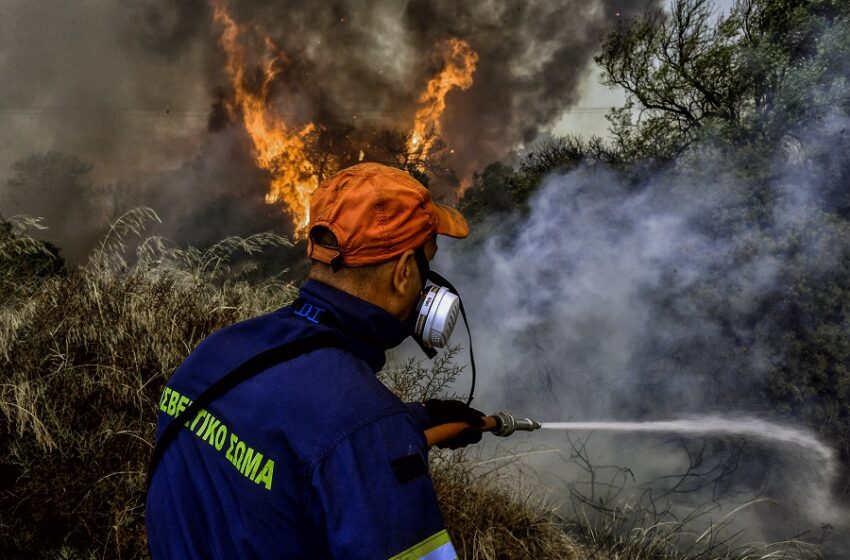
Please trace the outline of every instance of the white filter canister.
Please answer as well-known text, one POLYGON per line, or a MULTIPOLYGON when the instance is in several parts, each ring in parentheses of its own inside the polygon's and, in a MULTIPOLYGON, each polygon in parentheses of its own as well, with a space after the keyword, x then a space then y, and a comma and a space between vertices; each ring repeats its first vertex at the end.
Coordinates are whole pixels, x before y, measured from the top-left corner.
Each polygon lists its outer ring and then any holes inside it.
POLYGON ((428 307, 427 316, 421 338, 423 342, 432 347, 441 348, 446 346, 457 321, 460 307, 459 297, 450 292, 448 288, 440 286, 435 293, 432 292, 433 300, 428 307))

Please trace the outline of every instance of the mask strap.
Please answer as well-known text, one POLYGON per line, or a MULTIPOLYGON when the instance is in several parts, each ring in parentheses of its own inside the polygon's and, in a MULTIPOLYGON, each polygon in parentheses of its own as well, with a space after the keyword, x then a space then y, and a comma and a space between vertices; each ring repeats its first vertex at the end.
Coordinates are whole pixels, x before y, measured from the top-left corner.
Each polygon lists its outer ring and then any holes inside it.
MULTIPOLYGON (((423 293, 430 273, 430 266, 429 261, 423 247, 420 247, 414 250, 414 258, 422 283, 421 290, 423 293)), ((429 359, 433 359, 437 355, 437 351, 433 348, 424 344, 420 340, 418 343, 421 349, 429 359)))
POLYGON ((476 381, 476 369, 474 357, 473 346, 469 324, 461 296, 456 288, 446 279, 428 267, 428 279, 436 285, 448 288, 450 292, 458 296, 460 312, 465 324, 468 336, 469 346, 470 362, 472 374, 472 380, 468 399, 466 405, 470 405, 473 399, 476 381))
POLYGON ((427 257, 424 248, 420 247, 414 250, 414 257, 420 276, 422 283, 422 290, 424 288, 431 272, 430 265, 427 257))

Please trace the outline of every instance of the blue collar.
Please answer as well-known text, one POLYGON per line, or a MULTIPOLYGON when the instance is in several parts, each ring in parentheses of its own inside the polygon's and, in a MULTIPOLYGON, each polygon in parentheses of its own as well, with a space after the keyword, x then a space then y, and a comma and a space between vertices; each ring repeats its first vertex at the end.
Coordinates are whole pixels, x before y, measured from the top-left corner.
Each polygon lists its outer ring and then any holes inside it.
MULTIPOLYGON (((322 321, 331 324, 340 331, 351 345, 351 349, 356 356, 364 361, 377 373, 385 364, 385 350, 397 346, 410 335, 409 328, 402 322, 381 308, 338 289, 315 280, 308 280, 300 289, 300 298, 325 313, 330 315, 333 319, 322 321)), ((310 316, 301 316, 310 321, 310 316)), ((294 313, 300 314, 297 308, 294 313)))

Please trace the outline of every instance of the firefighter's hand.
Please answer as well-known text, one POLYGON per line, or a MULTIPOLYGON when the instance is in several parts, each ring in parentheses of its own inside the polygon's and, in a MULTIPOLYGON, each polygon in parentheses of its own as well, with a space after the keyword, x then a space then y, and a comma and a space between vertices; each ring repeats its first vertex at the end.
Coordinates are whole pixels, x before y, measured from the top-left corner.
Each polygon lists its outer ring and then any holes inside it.
POLYGON ((484 425, 483 413, 458 400, 448 400, 430 399, 423 403, 430 419, 431 426, 435 426, 455 422, 463 422, 468 424, 472 427, 461 432, 455 437, 437 444, 438 447, 443 448, 455 449, 480 442, 482 434, 480 427, 484 425))

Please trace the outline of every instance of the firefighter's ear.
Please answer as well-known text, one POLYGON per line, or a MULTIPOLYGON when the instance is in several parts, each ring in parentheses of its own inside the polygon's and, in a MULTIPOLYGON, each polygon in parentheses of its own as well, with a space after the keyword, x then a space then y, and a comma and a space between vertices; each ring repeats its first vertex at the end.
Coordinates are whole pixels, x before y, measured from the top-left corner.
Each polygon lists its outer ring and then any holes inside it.
POLYGON ((405 300, 409 299, 411 293, 418 294, 421 281, 418 275, 418 271, 413 250, 408 250, 397 259, 392 276, 392 288, 394 292, 405 300))

